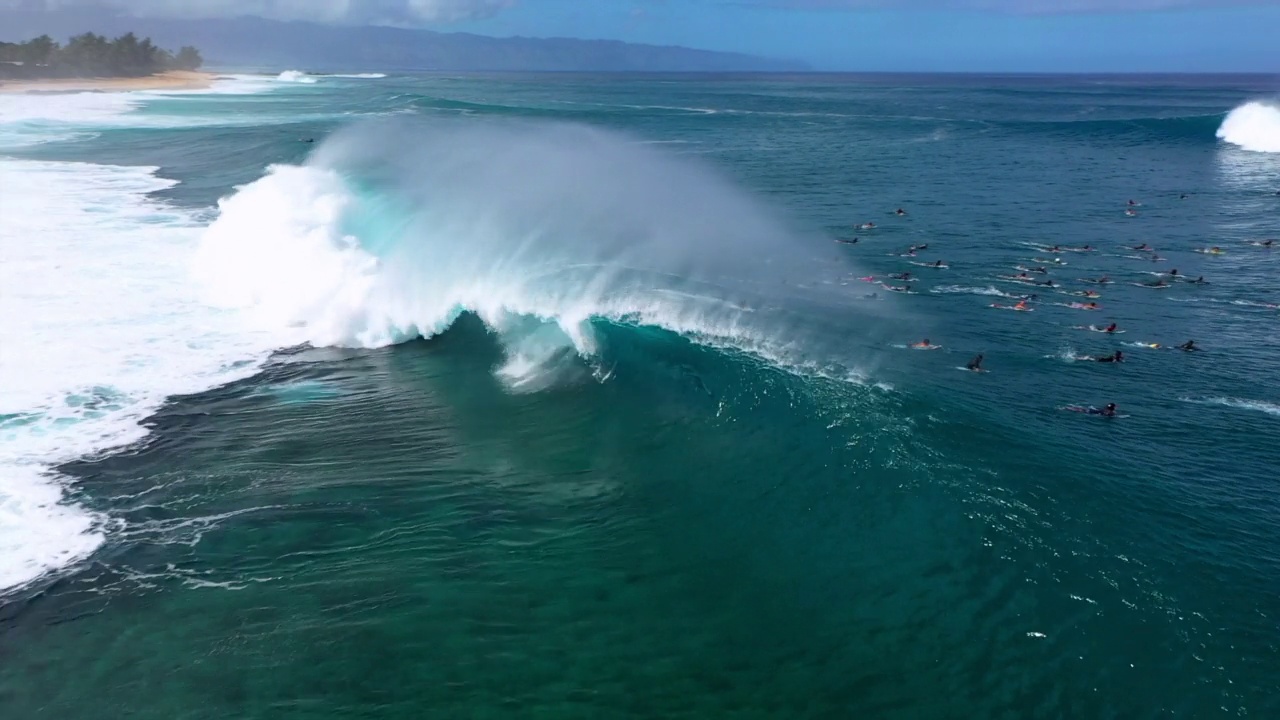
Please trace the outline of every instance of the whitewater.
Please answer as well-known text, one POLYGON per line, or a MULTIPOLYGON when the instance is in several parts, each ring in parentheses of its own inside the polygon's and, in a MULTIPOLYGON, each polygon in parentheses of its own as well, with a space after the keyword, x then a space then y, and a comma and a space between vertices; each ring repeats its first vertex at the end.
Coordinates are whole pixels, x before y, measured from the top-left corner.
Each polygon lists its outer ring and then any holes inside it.
POLYGON ((1220 139, 1249 151, 1268 153, 1280 153, 1280 106, 1272 102, 1255 101, 1247 103, 1234 109, 1227 115, 1216 134, 1220 139))
MULTIPOLYGON (((246 376, 278 345, 279 336, 256 335, 229 313, 204 304, 191 286, 189 266, 205 225, 192 210, 177 209, 150 196, 176 183, 156 176, 157 168, 0 158, 0 250, 0 288, 0 443, 0 592, 88 557, 120 523, 80 508, 55 466, 138 442, 149 433, 141 423, 170 396, 202 391, 246 376)), ((0 95, 0 150, 92 136, 98 127, 130 124, 129 115, 156 94, 87 93, 56 96, 0 95)), ((239 78, 215 85, 213 94, 261 92, 259 79, 239 78)))

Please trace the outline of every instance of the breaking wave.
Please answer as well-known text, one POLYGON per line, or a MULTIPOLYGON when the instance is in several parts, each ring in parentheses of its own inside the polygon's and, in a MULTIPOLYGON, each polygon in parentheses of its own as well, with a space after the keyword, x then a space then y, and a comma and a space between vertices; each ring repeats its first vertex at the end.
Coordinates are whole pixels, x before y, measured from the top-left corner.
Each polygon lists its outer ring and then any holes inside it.
POLYGON ((754 353, 774 361, 810 366, 834 361, 806 323, 803 305, 840 305, 839 269, 815 253, 822 243, 804 242, 758 199, 741 190, 710 167, 613 133, 581 126, 526 123, 400 122, 362 124, 334 136, 303 166, 280 165, 220 203, 220 213, 203 238, 193 269, 212 304, 243 309, 250 323, 278 334, 279 343, 374 347, 437 335, 464 313, 476 314, 503 342, 509 362, 499 374, 516 387, 528 384, 529 377, 558 364, 566 352, 594 362, 604 350, 595 322, 660 327, 706 343, 754 353))
POLYGON ((1254 101, 1245 104, 1232 110, 1223 121, 1217 132, 1217 137, 1229 143, 1254 152, 1280 153, 1280 108, 1273 103, 1254 101))

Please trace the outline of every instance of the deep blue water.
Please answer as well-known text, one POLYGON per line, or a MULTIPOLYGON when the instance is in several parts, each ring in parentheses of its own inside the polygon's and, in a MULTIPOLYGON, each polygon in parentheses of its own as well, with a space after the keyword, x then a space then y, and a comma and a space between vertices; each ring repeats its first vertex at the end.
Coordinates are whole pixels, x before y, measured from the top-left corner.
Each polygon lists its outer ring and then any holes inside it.
MULTIPOLYGON (((1280 138, 1266 111, 1278 77, 658 76, 322 77, 309 85, 240 78, 228 93, 157 96, 105 115, 76 104, 8 125, 4 180, 74 194, 107 173, 90 165, 50 180, 62 162, 150 168, 171 187, 105 187, 103 218, 4 207, 66 241, 31 266, 101 279, 100 296, 71 281, 25 312, 47 312, 69 298, 88 324, 117 301, 131 309, 120 340, 60 351, 32 379, 75 395, 93 377, 107 416, 147 430, 92 447, 87 457, 49 456, 77 512, 91 513, 102 544, 0 596, 0 701, 16 717, 332 717, 1268 717, 1280 715, 1279 390, 1280 252, 1249 244, 1280 235, 1280 154, 1242 148, 1280 138), (1261 116, 1219 140, 1228 113, 1254 101, 1261 116), (860 279, 904 272, 917 278, 906 295, 860 279), (1008 281, 1018 267, 1046 267, 1052 289, 1008 281), (1209 283, 1138 287, 1173 269, 1209 283), (1112 402, 1123 417, 1106 419, 1063 410, 1112 402), (1068 307, 1085 288, 1101 291, 1097 312, 1068 307), (1032 313, 994 309, 1033 292, 1032 313), (108 199, 157 200, 126 214, 108 199), (1121 350, 1124 364, 1073 360, 1121 350), (1116 322, 1123 335, 1079 329, 1116 322), (979 352, 988 373, 962 369, 979 352), (939 350, 907 349, 927 337, 939 350)), ((38 460, 29 427, 108 434, 55 401, 1 411, 0 436, 26 465, 38 460)))

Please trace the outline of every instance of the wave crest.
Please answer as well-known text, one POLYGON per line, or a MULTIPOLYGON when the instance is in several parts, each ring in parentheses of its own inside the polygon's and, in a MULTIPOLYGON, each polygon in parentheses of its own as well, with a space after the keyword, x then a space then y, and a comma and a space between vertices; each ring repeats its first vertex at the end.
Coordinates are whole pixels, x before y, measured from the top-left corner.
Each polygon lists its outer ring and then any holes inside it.
POLYGON ((1226 117, 1217 131, 1218 138, 1247 150, 1258 152, 1280 153, 1280 107, 1270 103, 1257 101, 1247 103, 1231 111, 1226 117))
POLYGON ((317 78, 301 71, 293 70, 287 70, 279 74, 276 79, 281 82, 289 82, 305 84, 316 84, 317 78))

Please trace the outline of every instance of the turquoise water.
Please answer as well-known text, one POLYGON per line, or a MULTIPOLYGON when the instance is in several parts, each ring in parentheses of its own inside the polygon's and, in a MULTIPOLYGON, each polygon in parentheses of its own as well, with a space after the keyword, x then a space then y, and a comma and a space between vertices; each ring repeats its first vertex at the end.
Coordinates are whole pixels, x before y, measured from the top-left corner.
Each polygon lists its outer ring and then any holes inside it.
POLYGON ((8 125, 4 182, 52 189, 97 211, 2 209, 49 233, 22 235, 33 256, 17 297, 26 313, 104 328, 87 348, 49 319, 21 328, 46 356, 25 378, 48 393, 0 406, 0 438, 16 466, 57 465, 52 482, 89 526, 11 523, 15 558, 26 528, 63 527, 44 542, 99 539, 0 594, 0 701, 8 717, 902 717, 1269 717, 1280 715, 1280 493, 1277 489, 1279 254, 1247 243, 1280 235, 1280 154, 1250 150, 1280 136, 1265 111, 1275 77, 1032 78, 889 76, 607 77, 568 76, 330 78, 302 85, 240 78, 227 93, 163 96, 91 113, 80 104, 8 125), (1053 290, 1000 279, 1056 257, 1053 290), (907 271, 919 278, 906 296, 858 278, 907 271), (1173 268, 1211 284, 1136 287, 1173 268), (1219 140, 1227 113, 1246 106, 1264 112, 1219 140), (1106 420, 1060 409, 1111 402, 1124 417, 1106 420), (1064 307, 1084 288, 1101 290, 1099 312, 1064 307), (995 304, 1032 291, 1034 313, 1002 312, 995 304), (1122 365, 1074 361, 1121 349, 1122 365), (1114 322, 1126 332, 1113 336, 1074 327, 1114 322), (989 373, 961 371, 980 352, 989 373), (1164 261, 1127 248, 1147 242, 1164 261), (1194 338, 1200 353, 1167 349, 1194 338), (906 349, 926 337, 940 350, 906 349), (1090 244, 1097 252, 1046 252, 1090 244))

